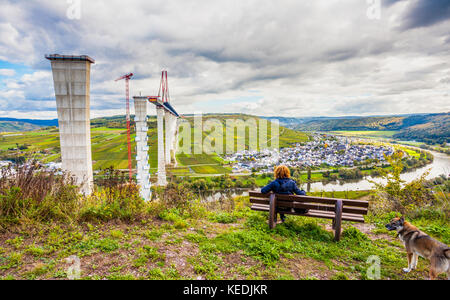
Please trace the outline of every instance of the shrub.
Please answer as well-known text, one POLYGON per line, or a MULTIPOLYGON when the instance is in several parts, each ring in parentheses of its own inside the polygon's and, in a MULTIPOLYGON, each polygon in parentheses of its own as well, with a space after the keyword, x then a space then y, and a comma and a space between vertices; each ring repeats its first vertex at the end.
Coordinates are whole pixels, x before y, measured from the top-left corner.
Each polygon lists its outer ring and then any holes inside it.
POLYGON ((0 170, 1 175, 0 180, 0 221, 9 223, 26 220, 45 221, 59 220, 60 221, 73 221, 77 214, 80 200, 79 195, 79 188, 74 185, 74 178, 66 174, 59 175, 54 172, 46 172, 37 162, 30 162, 24 165, 14 168, 9 166, 0 170))
POLYGON ((430 189, 426 188, 426 181, 425 179, 429 172, 426 172, 419 178, 409 183, 405 183, 400 176, 404 168, 402 160, 404 152, 398 151, 391 156, 386 158, 392 168, 388 169, 383 169, 379 168, 378 171, 386 182, 386 184, 371 182, 375 185, 376 196, 374 205, 371 206, 371 210, 375 212, 397 211, 403 214, 408 214, 415 210, 418 207, 424 207, 432 203, 435 198, 430 189))
POLYGON ((103 174, 104 176, 99 182, 100 187, 94 193, 91 197, 86 199, 85 207, 82 209, 81 216, 81 221, 106 221, 114 219, 118 219, 126 221, 132 221, 141 218, 145 213, 146 204, 139 194, 139 189, 137 185, 128 183, 126 177, 120 172, 111 168, 105 170, 103 174))
POLYGON ((156 188, 155 191, 160 202, 167 208, 176 208, 182 211, 188 208, 190 203, 197 200, 197 196, 191 190, 188 183, 177 184, 171 181, 165 188, 156 188))

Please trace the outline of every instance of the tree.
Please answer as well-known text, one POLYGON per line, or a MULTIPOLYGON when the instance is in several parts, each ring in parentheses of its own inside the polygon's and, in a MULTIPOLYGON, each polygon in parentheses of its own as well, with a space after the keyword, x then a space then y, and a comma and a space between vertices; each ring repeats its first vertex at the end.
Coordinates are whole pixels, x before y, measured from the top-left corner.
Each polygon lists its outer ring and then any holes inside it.
POLYGON ((390 163, 391 169, 386 169, 378 168, 377 170, 385 183, 379 183, 371 181, 375 186, 376 196, 376 205, 380 208, 386 210, 393 210, 404 214, 418 207, 421 207, 429 203, 433 198, 431 191, 425 187, 425 179, 429 172, 427 171, 418 178, 409 183, 405 183, 400 176, 404 167, 402 160, 404 155, 402 151, 398 151, 385 159, 390 163))
POLYGON ((255 178, 252 177, 248 179, 248 180, 250 187, 254 188, 257 187, 257 183, 255 178))

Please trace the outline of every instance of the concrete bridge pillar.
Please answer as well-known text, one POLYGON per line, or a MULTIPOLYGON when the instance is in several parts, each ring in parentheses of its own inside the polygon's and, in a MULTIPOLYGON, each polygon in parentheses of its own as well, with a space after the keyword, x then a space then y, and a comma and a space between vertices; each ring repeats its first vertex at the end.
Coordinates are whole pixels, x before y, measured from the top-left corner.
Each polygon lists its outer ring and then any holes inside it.
POLYGON ((171 161, 175 162, 174 163, 174 165, 175 167, 177 163, 176 160, 176 149, 178 138, 178 119, 176 116, 172 115, 171 114, 171 119, 170 126, 171 130, 170 141, 170 153, 171 161))
POLYGON ((87 56, 77 56, 61 55, 46 55, 46 58, 51 61, 59 126, 61 155, 63 169, 75 177, 77 183, 81 188, 82 193, 88 195, 92 193, 93 187, 93 174, 91 146, 90 121, 90 73, 91 63, 96 63, 93 59, 87 56))
POLYGON ((159 106, 156 107, 157 117, 157 121, 158 143, 158 185, 161 186, 167 186, 166 171, 165 169, 166 165, 165 155, 164 138, 164 108, 159 106))
POLYGON ((170 113, 166 112, 165 117, 165 122, 166 138, 165 142, 166 142, 165 146, 166 152, 165 151, 166 159, 166 164, 171 164, 175 159, 174 147, 175 145, 175 140, 177 121, 177 117, 170 113))
POLYGON ((147 97, 133 96, 134 101, 135 113, 136 135, 135 142, 136 140, 136 156, 137 182, 140 188, 140 195, 145 201, 149 201, 151 198, 151 192, 150 175, 149 171, 150 169, 148 153, 149 148, 148 144, 148 140, 147 111, 147 97))
POLYGON ((166 112, 165 115, 165 163, 167 164, 171 164, 171 147, 172 133, 172 129, 171 122, 172 116, 171 114, 166 112))
POLYGON ((178 117, 174 123, 175 129, 175 131, 173 137, 173 147, 172 145, 173 151, 174 167, 177 167, 178 164, 176 159, 176 155, 178 150, 179 142, 179 130, 178 132, 179 124, 179 120, 178 117))

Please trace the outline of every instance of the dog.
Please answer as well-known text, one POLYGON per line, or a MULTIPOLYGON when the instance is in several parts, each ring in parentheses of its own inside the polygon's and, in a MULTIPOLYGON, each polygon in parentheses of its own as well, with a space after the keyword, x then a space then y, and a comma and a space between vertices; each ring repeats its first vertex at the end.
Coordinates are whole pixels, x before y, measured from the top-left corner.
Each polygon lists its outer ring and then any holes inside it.
POLYGON ((408 268, 403 269, 404 272, 408 273, 417 267, 418 256, 428 259, 431 263, 429 275, 430 279, 433 280, 441 273, 446 273, 449 280, 450 280, 450 247, 434 239, 411 224, 402 217, 392 219, 390 223, 385 226, 390 231, 396 230, 400 239, 404 244, 407 252, 408 264, 408 268))

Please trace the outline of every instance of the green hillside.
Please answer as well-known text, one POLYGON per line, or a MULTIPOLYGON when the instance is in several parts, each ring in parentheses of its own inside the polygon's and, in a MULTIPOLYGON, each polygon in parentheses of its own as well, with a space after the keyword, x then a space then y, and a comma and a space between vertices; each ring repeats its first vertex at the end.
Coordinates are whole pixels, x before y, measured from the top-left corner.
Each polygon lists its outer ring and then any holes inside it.
POLYGON ((18 121, 0 121, 0 132, 16 132, 29 131, 36 130, 42 128, 41 126, 36 125, 29 123, 18 121))
MULTIPOLYGON (((91 123, 91 137, 94 171, 112 166, 117 169, 126 169, 128 165, 127 141, 124 115, 115 117, 94 119, 91 123)), ((11 134, 0 134, 0 160, 13 160, 18 158, 33 157, 44 162, 60 161, 59 133, 57 128, 47 128, 33 131, 11 134)), ((223 174, 231 171, 223 164, 223 159, 216 155, 203 154, 199 155, 187 155, 181 154, 176 156, 180 167, 173 169, 168 169, 173 173, 179 175, 212 174, 223 174)), ((150 117, 148 122, 149 154, 151 172, 155 172, 157 164, 157 144, 156 117, 150 117)), ((295 143, 308 141, 308 136, 304 133, 280 127, 280 147, 285 147, 295 143)), ((215 118, 223 122, 231 117, 230 115, 210 115, 204 119, 215 118)), ((132 124, 132 142, 134 139, 134 124, 132 124)), ((133 168, 135 165, 134 157, 137 154, 133 153, 133 168)), ((136 146, 133 141, 132 147, 133 152, 136 146)), ((248 137, 245 143, 248 147, 248 137)), ((193 119, 187 118, 189 122, 193 119)), ((249 119, 250 116, 243 116, 249 119)))
POLYGON ((431 144, 436 143, 440 144, 445 143, 450 143, 450 114, 440 114, 438 115, 433 115, 428 117, 426 123, 419 124, 408 127, 402 130, 397 134, 394 135, 394 138, 408 140, 416 140, 425 142, 431 144))
POLYGON ((299 130, 316 131, 385 131, 389 132, 398 131, 391 136, 398 139, 415 140, 430 143, 441 143, 450 141, 450 113, 443 113, 441 114, 429 114, 405 116, 371 117, 340 119, 310 120, 294 127, 299 130))

